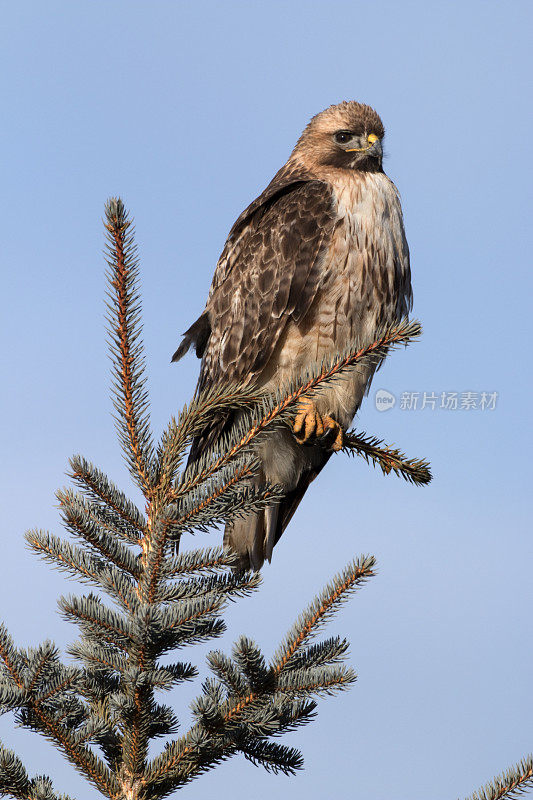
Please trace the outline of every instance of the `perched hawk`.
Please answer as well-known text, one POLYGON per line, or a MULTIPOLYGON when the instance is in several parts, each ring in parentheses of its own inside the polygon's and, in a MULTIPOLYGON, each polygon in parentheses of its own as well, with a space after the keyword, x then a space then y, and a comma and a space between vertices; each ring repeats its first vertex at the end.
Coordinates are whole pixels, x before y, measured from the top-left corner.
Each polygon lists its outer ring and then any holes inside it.
MULTIPOLYGON (((192 345, 201 359, 199 390, 227 381, 250 381, 273 391, 312 364, 337 354, 356 338, 372 339, 376 331, 405 317, 412 304, 409 257, 398 192, 382 168, 383 123, 371 106, 345 101, 314 116, 303 132, 288 160, 261 195, 239 216, 232 228, 216 268, 205 310, 188 330, 172 359, 177 362, 192 345)), ((332 452, 341 448, 343 437, 367 391, 375 368, 365 367, 331 384, 312 400, 301 401, 292 431, 288 428, 271 435, 259 449, 261 472, 256 481, 282 485, 287 492, 281 503, 227 525, 224 540, 239 556, 241 567, 259 569, 272 552, 312 480, 326 464, 332 452)), ((193 442, 189 460, 193 462, 227 427, 230 420, 218 420, 193 442)))

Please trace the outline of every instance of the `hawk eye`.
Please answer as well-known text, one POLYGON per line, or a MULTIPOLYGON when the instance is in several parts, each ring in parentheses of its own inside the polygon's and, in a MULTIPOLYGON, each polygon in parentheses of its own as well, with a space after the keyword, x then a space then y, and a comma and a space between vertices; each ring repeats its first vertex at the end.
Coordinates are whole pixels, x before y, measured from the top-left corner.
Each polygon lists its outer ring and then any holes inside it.
POLYGON ((353 137, 352 132, 348 131, 338 131, 334 136, 335 141, 340 144, 348 143, 353 137))

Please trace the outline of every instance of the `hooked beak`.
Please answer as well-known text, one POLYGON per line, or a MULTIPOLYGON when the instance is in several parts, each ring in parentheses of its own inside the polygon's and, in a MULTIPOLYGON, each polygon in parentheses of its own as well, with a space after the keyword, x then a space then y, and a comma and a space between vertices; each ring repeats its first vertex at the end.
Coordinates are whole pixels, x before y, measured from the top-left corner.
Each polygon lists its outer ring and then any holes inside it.
POLYGON ((367 154, 376 158, 381 159, 383 154, 383 150, 382 148, 381 141, 376 137, 375 141, 371 144, 367 152, 367 154))
POLYGON ((346 152, 363 152, 369 155, 379 159, 381 158, 383 153, 382 148, 381 142, 376 134, 371 134, 367 136, 368 146, 360 148, 354 148, 346 149, 346 152))

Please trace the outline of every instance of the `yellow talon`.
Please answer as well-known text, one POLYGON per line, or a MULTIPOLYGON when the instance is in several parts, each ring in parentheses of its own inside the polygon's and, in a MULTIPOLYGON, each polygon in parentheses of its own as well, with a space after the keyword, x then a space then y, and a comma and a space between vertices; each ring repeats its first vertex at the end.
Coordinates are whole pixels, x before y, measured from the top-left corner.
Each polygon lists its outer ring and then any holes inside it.
POLYGON ((333 444, 331 445, 331 449, 336 452, 342 449, 344 444, 344 432, 339 423, 330 416, 327 415, 322 418, 326 427, 327 432, 331 431, 332 439, 334 434, 333 444))
POLYGON ((308 444, 319 438, 326 437, 328 442, 333 441, 331 448, 334 452, 342 449, 344 440, 344 433, 339 423, 328 415, 320 415, 317 410, 315 405, 312 400, 304 399, 298 403, 298 410, 293 425, 293 432, 299 444, 308 444))
POLYGON ((299 443, 304 443, 314 435, 317 424, 317 414, 315 405, 311 400, 305 399, 298 403, 298 409, 293 426, 293 430, 299 443))

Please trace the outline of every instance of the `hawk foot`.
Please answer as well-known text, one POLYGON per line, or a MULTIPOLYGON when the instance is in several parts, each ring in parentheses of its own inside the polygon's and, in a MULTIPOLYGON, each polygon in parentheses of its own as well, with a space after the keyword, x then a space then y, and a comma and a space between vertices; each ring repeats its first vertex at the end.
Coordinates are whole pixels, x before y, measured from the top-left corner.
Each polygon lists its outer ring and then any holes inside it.
POLYGON ((344 433, 339 423, 330 416, 319 414, 313 401, 309 399, 303 399, 298 404, 298 410, 293 425, 293 432, 298 444, 312 444, 318 441, 331 450, 338 451, 342 449, 344 441, 344 433))

